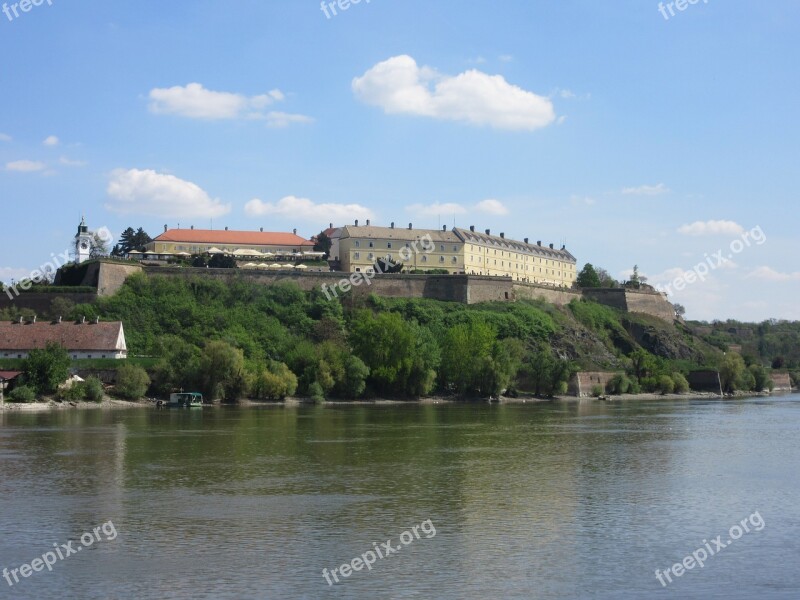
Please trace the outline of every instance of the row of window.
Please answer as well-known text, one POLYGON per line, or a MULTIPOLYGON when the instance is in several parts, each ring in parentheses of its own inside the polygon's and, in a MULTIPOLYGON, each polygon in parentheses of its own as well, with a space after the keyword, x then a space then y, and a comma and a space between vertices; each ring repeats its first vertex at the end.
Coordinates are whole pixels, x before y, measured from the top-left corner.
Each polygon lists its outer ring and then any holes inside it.
MULTIPOLYGON (((422 255, 418 260, 423 263, 428 263, 428 255, 422 255)), ((360 260, 361 256, 361 252, 354 252, 353 256, 354 260, 360 260)), ((375 260, 375 255, 372 253, 367 253, 367 260, 375 260)), ((454 256, 450 258, 453 264, 457 264, 459 258, 454 256)), ((390 261, 394 259, 392 254, 388 254, 383 257, 390 261)), ((445 263, 445 257, 440 255, 439 259, 439 263, 445 263)))

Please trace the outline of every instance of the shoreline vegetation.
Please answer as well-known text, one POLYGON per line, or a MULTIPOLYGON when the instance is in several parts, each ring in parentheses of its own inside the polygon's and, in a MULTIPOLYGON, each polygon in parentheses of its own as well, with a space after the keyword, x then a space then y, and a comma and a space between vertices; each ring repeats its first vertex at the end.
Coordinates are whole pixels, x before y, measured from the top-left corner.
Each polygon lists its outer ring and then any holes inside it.
MULTIPOLYGON (((599 397, 556 396, 549 398, 526 395, 515 397, 500 396, 500 399, 450 397, 434 396, 408 400, 388 399, 330 400, 321 404, 309 397, 288 397, 282 400, 262 400, 242 399, 234 403, 216 403, 205 405, 203 409, 232 407, 239 408, 261 408, 265 407, 286 408, 302 406, 372 406, 393 405, 470 404, 491 402, 497 404, 527 404, 592 402, 600 404, 611 404, 632 401, 718 400, 724 401, 787 396, 796 392, 737 392, 731 395, 720 396, 717 392, 692 392, 677 394, 644 393, 599 397)), ((79 402, 59 401, 52 398, 32 403, 22 403, 0 402, 0 412, 38 412, 80 410, 123 410, 147 408, 156 409, 155 399, 126 400, 106 397, 100 402, 77 401, 79 402)), ((162 409, 180 411, 189 409, 162 409)))
MULTIPOLYGON (((750 394, 773 389, 772 373, 782 373, 784 387, 800 377, 800 323, 768 322, 757 325, 727 323, 689 324, 677 317, 672 323, 646 314, 632 313, 584 299, 557 306, 542 299, 468 304, 420 298, 392 298, 348 292, 331 301, 318 289, 303 292, 294 282, 265 286, 243 280, 227 284, 200 276, 184 279, 132 274, 114 296, 98 298, 93 304, 73 304, 67 295, 53 294, 49 312, 39 318, 123 322, 130 359, 115 361, 72 361, 64 348, 57 345, 34 351, 24 360, 0 359, 0 368, 23 372, 6 396, 6 402, 27 403, 54 398, 75 404, 85 400, 103 403, 106 396, 127 400, 168 397, 179 390, 201 392, 208 402, 271 401, 306 398, 318 403, 386 400, 411 401, 445 401, 475 398, 527 402, 539 398, 564 397, 579 372, 593 374, 590 391, 584 378, 582 392, 611 399, 649 394, 705 397, 706 382, 691 390, 693 375, 713 373, 712 390, 750 394), (85 380, 65 387, 64 382, 75 373, 85 380)), ((27 316, 15 306, 0 312, 0 319, 14 320, 27 316)))

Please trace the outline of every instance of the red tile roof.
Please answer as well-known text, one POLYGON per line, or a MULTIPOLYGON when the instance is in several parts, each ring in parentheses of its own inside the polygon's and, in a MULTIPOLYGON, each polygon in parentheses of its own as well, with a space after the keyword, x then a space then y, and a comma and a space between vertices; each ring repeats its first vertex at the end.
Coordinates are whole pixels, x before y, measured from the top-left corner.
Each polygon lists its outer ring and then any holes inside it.
POLYGON ((45 322, 21 323, 0 322, 0 351, 26 351, 45 348, 48 343, 57 342, 69 351, 109 351, 126 350, 122 322, 80 323, 69 322, 55 323, 45 322))
POLYGON ((0 371, 0 380, 10 381, 22 374, 22 371, 0 371))
POLYGON ((154 241, 163 242, 198 243, 250 246, 258 245, 263 246, 286 246, 299 247, 314 246, 312 242, 292 233, 276 232, 242 231, 208 230, 190 229, 170 229, 157 237, 154 241))

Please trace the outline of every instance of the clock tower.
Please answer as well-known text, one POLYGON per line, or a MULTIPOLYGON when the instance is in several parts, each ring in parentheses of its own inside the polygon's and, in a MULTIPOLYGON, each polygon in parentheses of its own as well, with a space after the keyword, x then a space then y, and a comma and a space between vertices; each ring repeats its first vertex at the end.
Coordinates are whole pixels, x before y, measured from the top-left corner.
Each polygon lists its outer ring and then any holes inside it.
POLYGON ((75 238, 75 263, 79 264, 89 259, 93 244, 93 234, 89 231, 84 219, 83 216, 75 238))

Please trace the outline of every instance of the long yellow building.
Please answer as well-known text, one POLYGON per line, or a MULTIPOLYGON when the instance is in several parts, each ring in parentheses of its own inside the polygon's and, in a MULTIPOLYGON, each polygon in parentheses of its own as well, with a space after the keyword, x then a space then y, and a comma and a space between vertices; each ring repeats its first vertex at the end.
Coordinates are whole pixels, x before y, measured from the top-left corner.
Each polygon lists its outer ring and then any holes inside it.
POLYGON ((440 269, 452 274, 467 274, 509 277, 514 280, 563 287, 572 287, 576 279, 576 259, 565 247, 556 250, 553 245, 543 246, 540 241, 533 245, 526 239, 522 242, 506 238, 504 233, 494 237, 488 229, 484 233, 476 232, 474 226, 467 229, 455 228, 447 230, 414 229, 412 223, 406 228, 372 226, 368 220, 365 226, 353 225, 341 227, 336 234, 338 245, 336 255, 331 257, 343 272, 365 272, 373 267, 378 259, 385 259, 404 263, 404 272, 440 269))

